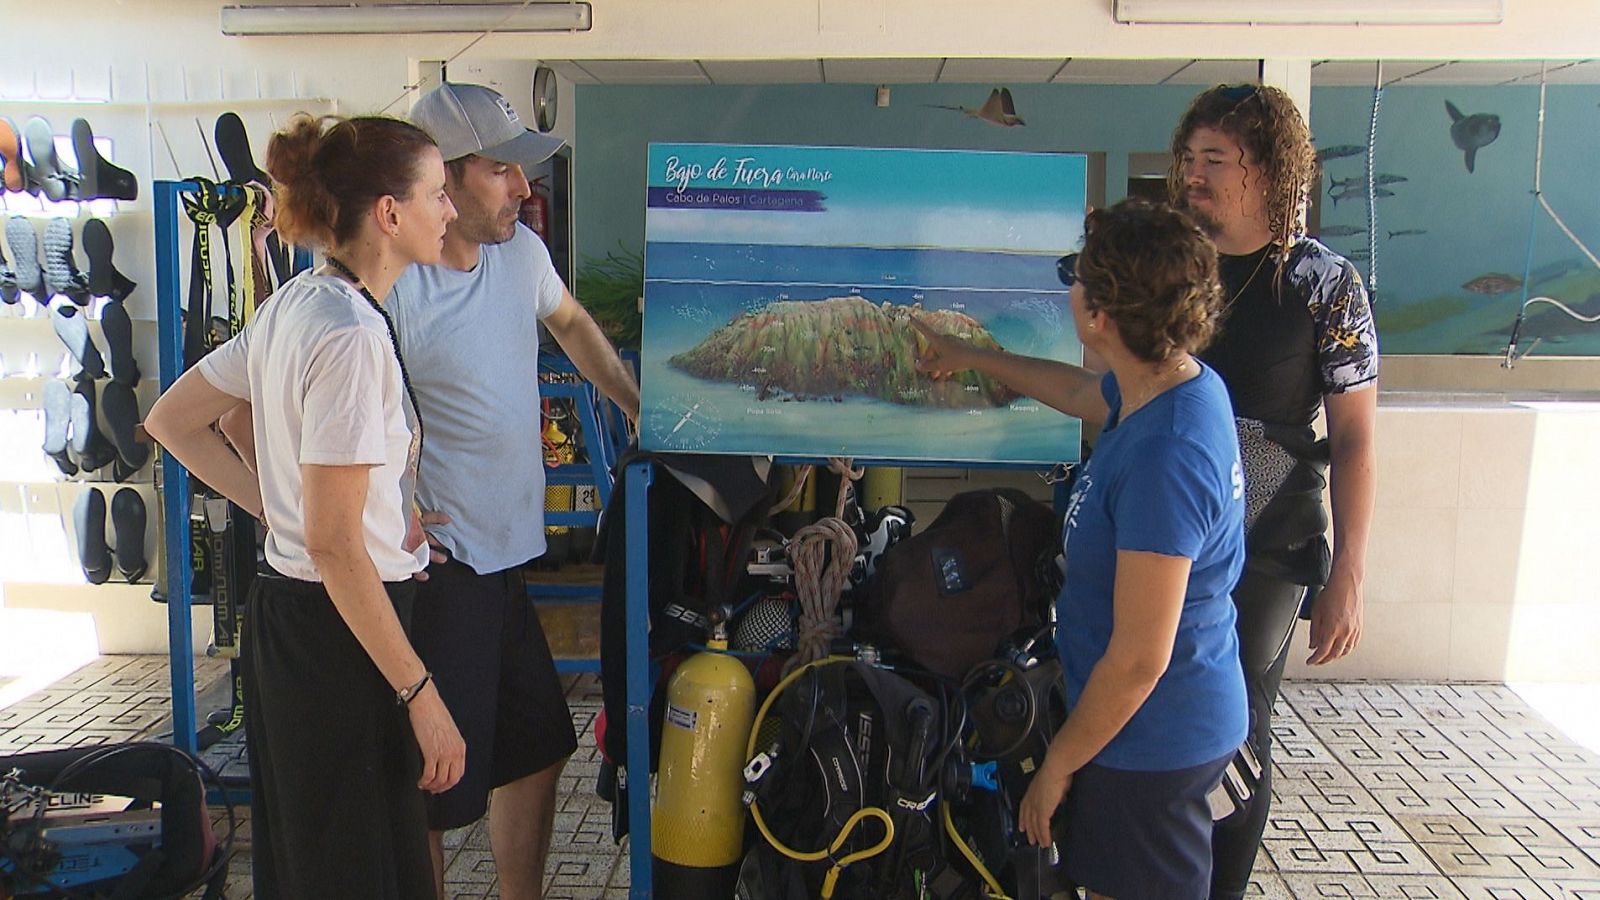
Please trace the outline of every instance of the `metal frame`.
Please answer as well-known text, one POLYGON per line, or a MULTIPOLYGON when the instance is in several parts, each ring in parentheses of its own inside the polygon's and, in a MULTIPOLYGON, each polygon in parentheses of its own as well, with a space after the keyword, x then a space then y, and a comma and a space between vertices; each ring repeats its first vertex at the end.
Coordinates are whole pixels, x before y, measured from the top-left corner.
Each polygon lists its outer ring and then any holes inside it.
MULTIPOLYGON (((197 752, 197 724, 193 658, 191 654, 192 612, 192 571, 189 556, 190 487, 188 470, 163 447, 160 459, 163 518, 163 555, 165 576, 172 705, 173 744, 191 755, 197 752)), ((158 180, 153 183, 156 266, 156 301, 160 390, 163 394, 184 372, 180 213, 181 196, 201 190, 198 182, 158 180)), ((310 265, 309 253, 296 248, 294 266, 297 271, 310 265)), ((248 790, 228 792, 234 800, 248 796, 248 790)), ((220 191, 240 190, 237 186, 218 184, 220 191)))

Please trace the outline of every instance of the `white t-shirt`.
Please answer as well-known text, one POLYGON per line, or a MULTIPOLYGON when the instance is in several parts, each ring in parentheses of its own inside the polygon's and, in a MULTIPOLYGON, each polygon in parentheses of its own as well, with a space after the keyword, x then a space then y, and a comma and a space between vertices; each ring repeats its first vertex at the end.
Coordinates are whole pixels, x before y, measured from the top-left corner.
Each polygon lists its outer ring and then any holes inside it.
POLYGON ((426 566, 426 544, 409 554, 402 549, 410 504, 412 430, 408 425, 408 400, 383 317, 343 278, 306 272, 285 284, 241 333, 203 357, 197 367, 210 384, 227 394, 251 401, 258 471, 268 532, 266 560, 282 575, 309 581, 322 580, 306 549, 301 464, 371 466, 363 519, 364 543, 383 581, 404 581, 426 566))

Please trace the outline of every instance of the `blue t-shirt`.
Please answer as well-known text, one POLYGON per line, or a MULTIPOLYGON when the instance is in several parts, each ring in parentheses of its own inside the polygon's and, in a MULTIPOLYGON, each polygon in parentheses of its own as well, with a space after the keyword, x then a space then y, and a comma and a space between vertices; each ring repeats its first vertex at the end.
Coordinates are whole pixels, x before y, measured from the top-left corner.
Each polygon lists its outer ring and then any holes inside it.
POLYGON ((1235 609, 1230 596, 1243 566, 1243 479, 1233 416, 1224 384, 1214 371, 1203 365, 1201 374, 1161 394, 1120 422, 1121 398, 1114 375, 1107 373, 1101 385, 1111 413, 1090 461, 1082 468, 1071 495, 1063 531, 1066 578, 1058 603, 1058 639, 1069 707, 1076 705, 1092 670, 1109 645, 1113 624, 1113 589, 1119 549, 1187 557, 1192 563, 1171 661, 1149 697, 1093 762, 1111 768, 1146 771, 1172 771, 1216 760, 1236 749, 1246 737, 1248 710, 1235 629, 1235 609))
POLYGON ((397 281, 386 306, 393 316, 398 341, 420 406, 424 434, 416 494, 422 509, 450 514, 452 522, 431 529, 456 560, 485 575, 518 566, 545 552, 544 512, 545 478, 540 433, 538 363, 538 321, 554 313, 563 300, 563 287, 540 236, 519 223, 509 241, 481 246, 479 264, 467 273, 441 265, 410 265, 397 281))

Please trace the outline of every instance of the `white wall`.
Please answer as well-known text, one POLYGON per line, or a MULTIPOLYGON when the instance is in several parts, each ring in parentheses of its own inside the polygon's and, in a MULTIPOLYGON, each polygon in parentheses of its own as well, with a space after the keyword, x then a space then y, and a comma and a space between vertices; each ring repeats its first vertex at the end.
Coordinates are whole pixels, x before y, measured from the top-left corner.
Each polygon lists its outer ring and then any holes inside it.
MULTIPOLYGON (((1583 58, 1600 46, 1600 12, 1590 0, 1511 0, 1504 23, 1496 26, 1128 26, 1112 21, 1112 0, 1015 0, 1002 4, 947 0, 595 0, 593 30, 576 34, 493 35, 476 45, 466 59, 798 58, 868 56, 1322 58, 1583 58)), ((124 96, 140 95, 147 67, 155 97, 179 99, 186 79, 191 96, 216 96, 219 88, 230 95, 253 92, 257 72, 265 93, 284 95, 297 79, 303 93, 337 96, 355 110, 387 104, 404 84, 407 58, 446 58, 466 43, 462 35, 228 38, 219 33, 217 0, 61 0, 46 4, 7 3, 5 33, 37 36, 27 41, 9 41, 0 68, 0 97, 28 95, 36 71, 40 93, 63 93, 58 78, 66 58, 85 74, 111 72, 124 96), (63 22, 72 22, 70 45, 60 38, 63 22)))

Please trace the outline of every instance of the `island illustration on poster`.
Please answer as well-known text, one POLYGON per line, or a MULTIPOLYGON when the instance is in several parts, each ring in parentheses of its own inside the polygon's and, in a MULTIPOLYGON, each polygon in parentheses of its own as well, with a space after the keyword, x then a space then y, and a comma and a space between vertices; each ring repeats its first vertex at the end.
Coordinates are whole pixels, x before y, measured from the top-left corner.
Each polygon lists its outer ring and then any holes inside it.
POLYGON ((973 371, 937 380, 916 370, 920 336, 910 323, 916 317, 935 329, 1021 354, 1078 363, 1083 357, 1055 260, 1081 245, 1086 196, 1086 159, 1075 154, 651 143, 646 233, 640 446, 651 451, 1040 464, 1077 461, 1080 423, 973 371))

